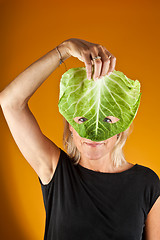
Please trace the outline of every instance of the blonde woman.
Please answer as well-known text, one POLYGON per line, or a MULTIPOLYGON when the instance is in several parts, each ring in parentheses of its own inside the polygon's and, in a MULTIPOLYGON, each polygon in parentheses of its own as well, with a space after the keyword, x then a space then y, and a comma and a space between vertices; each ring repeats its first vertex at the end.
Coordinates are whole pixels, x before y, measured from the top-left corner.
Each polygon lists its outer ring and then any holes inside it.
MULTIPOLYGON (((153 240, 160 240, 160 181, 156 173, 149 168, 138 164, 133 165, 126 160, 123 154, 122 149, 129 133, 129 128, 123 132, 110 138, 100 142, 96 142, 80 137, 73 127, 65 121, 65 129, 63 138, 67 153, 62 150, 42 133, 35 118, 30 110, 28 106, 28 101, 33 94, 47 78, 60 64, 59 57, 61 56, 63 61, 72 56, 76 57, 85 64, 88 79, 92 79, 97 80, 115 69, 116 59, 103 45, 91 43, 81 39, 72 38, 62 42, 55 48, 36 61, 14 79, 0 94, 0 103, 6 120, 13 137, 17 145, 25 158, 36 172, 42 188, 43 195, 46 212, 46 223, 44 237, 45 240, 86 240, 90 239, 95 240, 109 240, 113 239, 118 240, 138 240, 142 239, 153 240), (92 77, 92 64, 94 64, 94 74, 92 77), (93 62, 97 56, 102 57, 93 62)), ((85 118, 81 118, 77 121, 84 122, 85 118)))

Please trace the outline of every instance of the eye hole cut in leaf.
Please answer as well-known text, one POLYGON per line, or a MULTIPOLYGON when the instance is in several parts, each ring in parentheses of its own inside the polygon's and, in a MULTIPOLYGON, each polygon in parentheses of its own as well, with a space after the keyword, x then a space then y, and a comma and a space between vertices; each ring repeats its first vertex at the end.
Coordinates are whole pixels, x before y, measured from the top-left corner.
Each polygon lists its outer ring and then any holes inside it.
MULTIPOLYGON (((103 121, 105 122, 109 122, 113 123, 119 120, 119 119, 112 116, 107 116, 109 117, 105 117, 103 121)), ((75 117, 74 120, 76 123, 80 124, 88 120, 89 119, 87 119, 83 117, 75 117)))
POLYGON ((107 75, 102 78, 95 81, 92 79, 88 81, 87 76, 86 67, 80 67, 78 68, 72 68, 65 72, 62 76, 60 83, 60 91, 58 107, 59 107, 59 111, 77 132, 81 137, 95 141, 102 141, 107 139, 115 135, 124 131, 129 127, 136 115, 140 104, 141 95, 140 90, 140 82, 137 80, 133 80, 129 79, 126 75, 119 71, 114 70, 110 76, 107 75))

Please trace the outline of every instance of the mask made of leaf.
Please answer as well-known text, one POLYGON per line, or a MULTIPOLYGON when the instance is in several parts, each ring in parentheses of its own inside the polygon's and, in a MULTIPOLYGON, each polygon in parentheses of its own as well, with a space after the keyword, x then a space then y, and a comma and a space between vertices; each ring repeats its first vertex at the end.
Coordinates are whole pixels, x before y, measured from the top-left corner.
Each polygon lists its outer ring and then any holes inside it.
POLYGON ((102 141, 107 139, 115 135, 124 131, 129 127, 137 113, 140 102, 141 95, 140 90, 140 83, 137 79, 136 81, 130 79, 121 72, 114 70, 110 76, 105 76, 101 79, 94 81, 93 79, 89 80, 87 78, 86 68, 84 67, 70 69, 63 74, 61 80, 60 84, 59 111, 70 124, 77 132, 81 137, 95 141, 102 141))

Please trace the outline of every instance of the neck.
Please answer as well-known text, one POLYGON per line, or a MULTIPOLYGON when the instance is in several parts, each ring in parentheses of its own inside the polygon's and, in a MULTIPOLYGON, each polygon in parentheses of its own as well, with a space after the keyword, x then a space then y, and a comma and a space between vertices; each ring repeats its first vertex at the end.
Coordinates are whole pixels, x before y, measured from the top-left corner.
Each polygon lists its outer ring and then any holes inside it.
POLYGON ((100 158, 94 159, 90 159, 92 158, 87 157, 82 154, 80 159, 79 164, 86 168, 96 171, 103 172, 111 172, 115 171, 115 168, 111 159, 110 153, 108 153, 108 154, 100 158))

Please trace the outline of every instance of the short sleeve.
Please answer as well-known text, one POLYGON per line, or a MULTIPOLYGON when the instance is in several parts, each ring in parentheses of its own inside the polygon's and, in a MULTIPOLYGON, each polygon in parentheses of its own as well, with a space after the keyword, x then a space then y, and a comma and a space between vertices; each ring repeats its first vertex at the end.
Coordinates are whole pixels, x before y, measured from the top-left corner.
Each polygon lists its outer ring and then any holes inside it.
POLYGON ((63 150, 59 148, 60 150, 60 154, 56 169, 55 170, 55 171, 49 183, 47 184, 43 184, 39 176, 38 175, 38 179, 40 183, 43 188, 48 188, 54 180, 55 174, 56 176, 57 168, 58 170, 60 163, 61 165, 62 153, 63 150))
POLYGON ((147 213, 148 214, 151 209, 156 201, 160 195, 160 180, 157 174, 152 170, 151 171, 151 172, 149 176, 148 177, 148 188, 149 186, 147 193, 148 191, 148 197, 147 197, 149 201, 148 201, 149 203, 147 213))
POLYGON ((47 184, 43 184, 39 176, 38 177, 39 183, 40 181, 42 191, 43 197, 45 208, 46 208, 48 200, 49 193, 50 195, 53 191, 54 185, 54 180, 62 161, 62 152, 63 152, 61 148, 60 150, 60 154, 56 169, 55 170, 55 171, 49 183, 47 184))

